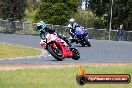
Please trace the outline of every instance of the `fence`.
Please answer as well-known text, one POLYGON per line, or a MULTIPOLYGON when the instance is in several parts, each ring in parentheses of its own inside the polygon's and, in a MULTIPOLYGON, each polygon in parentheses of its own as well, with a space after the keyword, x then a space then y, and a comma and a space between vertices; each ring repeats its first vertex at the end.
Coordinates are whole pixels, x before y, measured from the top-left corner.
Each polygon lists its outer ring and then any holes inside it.
MULTIPOLYGON (((36 35, 40 34, 36 31, 36 23, 32 23, 24 22, 16 21, 0 20, 0 32, 5 33, 9 33, 24 34, 31 34, 36 35)), ((93 39, 104 40, 108 40, 109 32, 107 29, 100 29, 88 28, 89 37, 93 39)), ((67 26, 54 25, 48 24, 46 25, 49 27, 54 27, 52 28, 56 29, 57 32, 64 35, 69 36, 68 30, 67 26)), ((132 31, 125 31, 124 34, 124 40, 127 41, 132 41, 132 31)), ((112 30, 111 33, 111 40, 116 40, 117 36, 116 37, 117 33, 117 30, 112 30)))

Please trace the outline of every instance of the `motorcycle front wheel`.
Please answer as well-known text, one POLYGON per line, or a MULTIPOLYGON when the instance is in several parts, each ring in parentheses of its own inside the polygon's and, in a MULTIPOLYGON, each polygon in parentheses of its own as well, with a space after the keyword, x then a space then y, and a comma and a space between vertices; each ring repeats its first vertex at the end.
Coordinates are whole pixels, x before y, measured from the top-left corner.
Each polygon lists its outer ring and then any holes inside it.
POLYGON ((49 45, 47 47, 48 52, 53 56, 56 60, 61 61, 65 58, 62 57, 62 50, 61 49, 59 49, 59 47, 57 47, 57 49, 54 49, 51 45, 49 45), (58 50, 57 50, 58 49, 58 50), (58 52, 59 51, 59 52, 58 52))
POLYGON ((91 47, 91 45, 89 41, 87 36, 84 37, 85 41, 85 44, 89 47, 91 47))

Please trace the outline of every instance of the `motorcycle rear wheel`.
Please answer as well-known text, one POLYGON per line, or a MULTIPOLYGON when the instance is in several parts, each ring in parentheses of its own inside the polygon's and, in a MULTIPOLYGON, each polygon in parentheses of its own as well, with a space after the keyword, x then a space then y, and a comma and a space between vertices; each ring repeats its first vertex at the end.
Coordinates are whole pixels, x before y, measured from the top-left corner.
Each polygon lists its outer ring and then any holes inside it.
POLYGON ((78 50, 75 48, 71 48, 72 53, 73 51, 73 55, 72 59, 77 60, 80 58, 80 54, 78 50))

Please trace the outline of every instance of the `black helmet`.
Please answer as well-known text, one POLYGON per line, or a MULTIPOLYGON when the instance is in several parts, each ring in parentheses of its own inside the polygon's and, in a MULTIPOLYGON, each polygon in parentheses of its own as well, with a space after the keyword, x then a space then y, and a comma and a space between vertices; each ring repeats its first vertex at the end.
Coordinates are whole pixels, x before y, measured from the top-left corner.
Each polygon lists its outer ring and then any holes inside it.
POLYGON ((53 28, 51 28, 47 31, 51 34, 53 34, 55 31, 55 29, 53 28))

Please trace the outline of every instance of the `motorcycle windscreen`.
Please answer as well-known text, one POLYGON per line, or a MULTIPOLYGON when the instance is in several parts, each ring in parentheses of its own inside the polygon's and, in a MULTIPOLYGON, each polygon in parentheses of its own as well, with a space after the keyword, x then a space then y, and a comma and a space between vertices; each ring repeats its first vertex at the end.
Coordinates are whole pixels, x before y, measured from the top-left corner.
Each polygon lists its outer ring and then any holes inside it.
POLYGON ((85 34, 85 30, 84 29, 80 27, 76 27, 75 32, 76 35, 80 35, 85 34))

